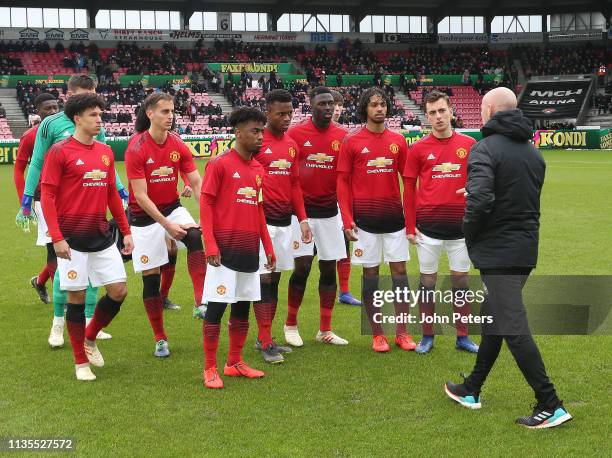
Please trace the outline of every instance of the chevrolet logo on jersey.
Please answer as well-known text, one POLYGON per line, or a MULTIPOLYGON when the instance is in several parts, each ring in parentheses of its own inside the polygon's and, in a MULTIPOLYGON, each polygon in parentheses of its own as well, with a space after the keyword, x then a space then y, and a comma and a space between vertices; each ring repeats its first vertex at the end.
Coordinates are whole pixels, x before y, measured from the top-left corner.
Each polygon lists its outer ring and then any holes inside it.
POLYGON ((245 188, 240 188, 237 192, 238 195, 245 196, 245 197, 250 199, 256 196, 257 194, 257 190, 256 190, 251 187, 243 187, 245 188))
POLYGON ((459 164, 455 164, 448 162, 444 162, 446 163, 439 164, 433 167, 431 171, 437 172, 448 173, 459 170, 462 166, 459 164))
POLYGON ((307 160, 312 161, 314 161, 320 164, 323 164, 327 162, 331 162, 335 159, 334 158, 333 156, 329 156, 324 153, 315 153, 317 154, 312 154, 308 155, 307 160))
POLYGON ((284 159, 278 159, 280 160, 273 161, 270 163, 270 167, 275 168, 277 168, 283 170, 289 169, 291 167, 292 163, 284 159))
POLYGON ((108 172, 97 169, 93 170, 85 173, 83 178, 86 179, 90 179, 94 181, 99 181, 106 178, 107 177, 107 173, 108 172))
POLYGON ((152 171, 151 175, 154 176, 166 177, 172 175, 174 170, 173 171, 173 167, 163 166, 159 168, 152 171))
POLYGON ((393 159, 389 159, 384 157, 377 157, 376 159, 370 160, 368 161, 367 166, 369 167, 373 167, 382 168, 393 164, 393 159))

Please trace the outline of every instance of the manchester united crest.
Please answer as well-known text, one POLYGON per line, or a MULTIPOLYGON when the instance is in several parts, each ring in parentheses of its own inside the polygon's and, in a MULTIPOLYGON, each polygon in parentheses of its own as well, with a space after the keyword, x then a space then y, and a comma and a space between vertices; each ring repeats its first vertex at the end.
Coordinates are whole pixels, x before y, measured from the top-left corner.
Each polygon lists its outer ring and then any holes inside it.
POLYGON ((142 255, 140 259, 141 263, 143 264, 147 264, 149 260, 149 259, 146 255, 142 255))
POLYGON ((180 156, 179 152, 175 151, 172 151, 170 154, 170 158, 172 162, 178 162, 180 158, 180 156))
POLYGON ((260 175, 256 175, 256 182, 258 187, 260 187, 262 184, 262 179, 260 175))
POLYGON ((298 241, 294 241, 293 244, 293 249, 296 250, 300 247, 298 246, 300 246, 298 241))
POLYGON ((296 152, 295 148, 291 146, 291 148, 290 146, 288 152, 291 158, 294 158, 296 156, 296 152))
POLYGON ((70 270, 69 272, 68 270, 67 277, 71 280, 75 280, 77 277, 77 272, 74 270, 70 270))
POLYGON ((226 291, 226 287, 223 285, 219 285, 216 290, 218 295, 221 296, 225 295, 226 291))
POLYGON ((394 143, 390 145, 390 150, 393 154, 397 154, 399 151, 399 145, 398 145, 394 143))
POLYGON ((110 159, 108 155, 103 155, 101 159, 104 164, 104 165, 109 166, 110 164, 110 159))
POLYGON ((354 253, 357 258, 358 256, 358 258, 363 256, 363 251, 360 249, 356 249, 354 253))
POLYGON ((337 151, 336 152, 340 150, 340 144, 341 144, 340 140, 334 140, 331 145, 333 151, 337 151))
POLYGON ((467 150, 463 148, 458 148, 456 152, 457 157, 461 159, 465 158, 467 155, 467 150))

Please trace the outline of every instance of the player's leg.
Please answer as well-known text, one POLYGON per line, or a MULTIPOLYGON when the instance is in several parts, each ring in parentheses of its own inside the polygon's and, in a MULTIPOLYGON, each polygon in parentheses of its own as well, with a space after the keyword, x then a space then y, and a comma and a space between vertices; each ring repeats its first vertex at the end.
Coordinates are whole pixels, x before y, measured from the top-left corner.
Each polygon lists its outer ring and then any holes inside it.
MULTIPOLYGON (((351 268, 351 262, 348 256, 337 261, 337 268, 339 288, 339 303, 357 306, 362 306, 361 302, 352 296, 350 292, 349 287, 351 268)), ((344 237, 345 243, 345 247, 347 254, 350 253, 350 242, 346 236, 344 237)))
POLYGON ((58 268, 60 284, 60 288, 67 291, 66 316, 66 323, 73 353, 76 376, 78 380, 90 381, 96 378, 90 368, 90 362, 86 353, 84 344, 85 340, 85 304, 86 288, 88 284, 88 278, 87 261, 88 253, 80 252, 76 250, 71 250, 71 259, 58 258, 58 268))
POLYGON ((278 352, 273 343, 272 339, 271 330, 273 318, 273 314, 275 313, 276 305, 273 301, 272 292, 273 287, 272 284, 273 280, 272 273, 260 274, 260 278, 261 300, 253 302, 253 306, 258 328, 257 347, 261 350, 264 361, 273 364, 283 363, 284 359, 283 355, 278 352))
POLYGON ((437 280, 437 274, 442 248, 442 241, 432 239, 421 234, 417 239, 416 249, 419 263, 420 274, 419 295, 419 320, 422 324, 423 338, 416 347, 415 351, 420 354, 426 354, 433 348, 434 338, 434 331, 433 322, 435 306, 435 298, 434 293, 437 280))
POLYGON ((172 239, 166 238, 166 242, 168 250, 168 263, 161 267, 161 277, 160 292, 162 296, 164 308, 168 310, 180 310, 181 306, 173 303, 169 298, 169 291, 172 285, 175 273, 178 249, 176 242, 172 239))
POLYGON ((64 318, 67 299, 67 292, 60 289, 60 277, 59 270, 56 270, 53 280, 53 290, 52 294, 54 315, 50 334, 48 340, 49 345, 53 348, 63 347, 64 343, 64 338, 63 334, 64 332, 65 318, 64 318))
MULTIPOLYGON (((385 262, 389 263, 392 280, 392 285, 393 291, 409 292, 409 287, 406 269, 406 263, 409 259, 409 247, 404 228, 393 233, 387 233, 380 235, 382 242, 382 249, 385 262)), ((408 333, 406 324, 408 319, 410 303, 402 300, 406 296, 402 294, 403 297, 396 297, 394 303, 396 319, 396 329, 395 344, 402 349, 408 351, 414 350, 416 346, 411 335, 408 333)))
MULTIPOLYGON (((471 313, 471 302, 466 299, 466 292, 469 291, 469 276, 470 262, 466 246, 464 240, 452 240, 443 242, 448 255, 451 281, 453 290, 453 313, 457 314, 461 317, 469 317, 471 313)), ((462 350, 472 353, 478 353, 478 345, 473 342, 468 336, 468 322, 464 323, 460 320, 456 320, 455 323, 457 333, 456 348, 462 350)))
MULTIPOLYGON (((88 286, 86 291, 85 308, 86 326, 89 326, 89 324, 93 318, 98 300, 98 287, 93 287, 90 282, 88 286)), ((101 330, 97 334, 96 340, 108 340, 112 338, 112 335, 101 330)))
POLYGON ((217 368, 217 353, 220 330, 220 323, 226 308, 227 304, 219 302, 208 302, 203 322, 202 330, 203 338, 203 347, 205 358, 205 362, 203 374, 203 379, 204 385, 208 388, 223 388, 223 382, 219 375, 217 368))
POLYGON ((38 219, 36 246, 45 246, 47 251, 47 258, 46 265, 38 275, 30 279, 30 283, 37 293, 40 300, 46 304, 50 303, 49 297, 46 287, 46 283, 49 278, 53 279, 57 266, 56 255, 48 231, 42 208, 39 201, 35 201, 34 209, 38 219))
POLYGON ((337 286, 336 279, 336 261, 347 257, 341 220, 337 217, 332 217, 312 220, 314 229, 313 234, 316 245, 320 276, 319 283, 320 313, 320 326, 316 337, 316 341, 338 345, 347 345, 348 341, 336 335, 331 329, 331 323, 335 302, 337 286))
POLYGON ((313 260, 313 256, 302 256, 294 259, 294 269, 289 280, 288 291, 288 312, 284 327, 285 340, 289 345, 299 347, 303 346, 303 341, 299 335, 297 318, 300 306, 301 306, 308 278, 310 273, 313 260))
POLYGON ((250 302, 246 301, 239 301, 231 305, 231 312, 228 324, 229 342, 229 349, 227 362, 224 369, 224 375, 228 376, 252 378, 260 378, 264 376, 264 372, 251 368, 243 361, 242 352, 248 333, 249 323, 248 317, 249 317, 250 302))

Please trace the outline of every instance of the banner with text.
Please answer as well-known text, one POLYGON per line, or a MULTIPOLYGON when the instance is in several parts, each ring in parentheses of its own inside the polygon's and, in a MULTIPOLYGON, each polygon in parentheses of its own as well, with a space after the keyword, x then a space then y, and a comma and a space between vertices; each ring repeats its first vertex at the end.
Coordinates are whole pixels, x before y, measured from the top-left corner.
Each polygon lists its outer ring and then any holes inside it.
POLYGON ((240 73, 245 70, 249 73, 268 73, 272 71, 279 73, 296 73, 296 72, 292 64, 286 63, 261 63, 251 62, 249 63, 207 63, 208 69, 214 72, 217 71, 224 73, 231 71, 233 73, 240 73))
POLYGON ((20 80, 24 85, 28 82, 35 84, 45 84, 48 86, 61 86, 68 81, 71 75, 0 75, 0 87, 5 88, 15 88, 20 80))
POLYGON ((519 103, 519 107, 527 117, 534 119, 546 119, 577 118, 591 83, 591 80, 570 80, 568 81, 528 82, 519 103))

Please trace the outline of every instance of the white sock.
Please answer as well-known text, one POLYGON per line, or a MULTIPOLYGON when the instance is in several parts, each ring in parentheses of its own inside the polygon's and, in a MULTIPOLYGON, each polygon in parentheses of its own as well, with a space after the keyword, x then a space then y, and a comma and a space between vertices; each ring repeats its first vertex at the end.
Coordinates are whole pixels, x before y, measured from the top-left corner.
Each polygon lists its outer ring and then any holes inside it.
POLYGON ((64 317, 58 317, 54 316, 53 321, 53 325, 58 325, 63 327, 64 325, 64 317))
POLYGON ((92 319, 93 318, 90 318, 86 317, 86 327, 88 326, 92 319))

